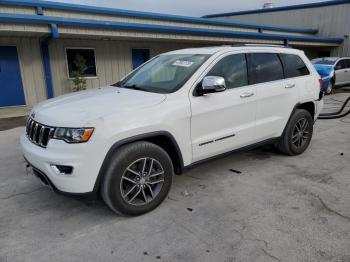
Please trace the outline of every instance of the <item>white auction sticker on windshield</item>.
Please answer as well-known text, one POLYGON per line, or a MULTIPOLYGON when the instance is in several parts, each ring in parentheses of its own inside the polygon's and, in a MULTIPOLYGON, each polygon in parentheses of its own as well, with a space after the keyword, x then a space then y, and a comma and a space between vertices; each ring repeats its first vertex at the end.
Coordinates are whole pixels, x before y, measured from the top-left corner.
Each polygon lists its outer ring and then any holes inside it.
POLYGON ((188 67, 189 67, 193 65, 193 62, 189 61, 181 60, 177 60, 171 65, 175 66, 188 67))

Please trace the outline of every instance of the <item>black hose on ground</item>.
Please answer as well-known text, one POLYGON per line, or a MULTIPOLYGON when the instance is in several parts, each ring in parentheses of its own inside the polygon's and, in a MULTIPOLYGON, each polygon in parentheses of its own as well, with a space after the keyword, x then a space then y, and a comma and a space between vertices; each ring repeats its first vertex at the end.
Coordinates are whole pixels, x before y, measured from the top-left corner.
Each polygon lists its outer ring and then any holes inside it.
POLYGON ((350 100, 350 97, 348 97, 346 101, 345 101, 340 109, 336 112, 328 113, 324 113, 319 115, 318 119, 334 119, 341 118, 350 114, 350 107, 348 111, 342 114, 341 113, 344 109, 350 100))

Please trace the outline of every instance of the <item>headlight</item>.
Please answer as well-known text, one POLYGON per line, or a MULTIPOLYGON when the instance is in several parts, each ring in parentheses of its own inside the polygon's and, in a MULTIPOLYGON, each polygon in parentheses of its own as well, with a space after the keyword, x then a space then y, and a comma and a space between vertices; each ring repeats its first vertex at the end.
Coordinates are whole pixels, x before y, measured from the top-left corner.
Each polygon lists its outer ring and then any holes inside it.
POLYGON ((63 140, 68 143, 78 143, 87 142, 90 138, 94 130, 94 128, 56 128, 53 138, 63 140))

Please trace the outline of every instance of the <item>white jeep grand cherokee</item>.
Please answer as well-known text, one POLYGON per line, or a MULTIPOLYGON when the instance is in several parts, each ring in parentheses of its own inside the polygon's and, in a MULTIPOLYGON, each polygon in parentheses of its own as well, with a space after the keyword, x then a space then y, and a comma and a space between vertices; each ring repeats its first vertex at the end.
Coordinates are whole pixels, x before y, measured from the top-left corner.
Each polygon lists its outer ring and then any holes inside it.
POLYGON ((308 147, 313 133, 313 125, 323 105, 318 74, 302 51, 274 46, 245 45, 232 47, 228 46, 179 50, 163 54, 155 57, 132 72, 119 82, 111 86, 60 96, 37 105, 30 113, 25 132, 20 139, 24 156, 36 175, 45 183, 51 186, 56 192, 74 194, 100 193, 109 207, 116 212, 131 215, 138 215, 152 210, 162 202, 169 191, 174 173, 180 174, 186 168, 203 160, 243 148, 249 148, 266 143, 274 143, 281 152, 290 155, 300 154, 308 147))

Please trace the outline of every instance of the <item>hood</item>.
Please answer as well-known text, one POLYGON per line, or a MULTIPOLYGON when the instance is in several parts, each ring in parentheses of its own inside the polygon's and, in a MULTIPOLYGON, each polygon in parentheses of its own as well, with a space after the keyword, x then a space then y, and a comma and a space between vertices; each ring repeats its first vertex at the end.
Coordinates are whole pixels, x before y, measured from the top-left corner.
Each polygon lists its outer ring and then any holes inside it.
POLYGON ((34 119, 39 122, 51 126, 74 127, 84 127, 96 119, 102 117, 112 114, 128 111, 137 111, 160 103, 165 100, 166 96, 162 94, 153 93, 130 89, 108 86, 106 87, 98 88, 69 94, 50 99, 37 105, 30 114, 30 116, 35 115, 34 119))
POLYGON ((327 65, 318 64, 314 65, 314 66, 316 70, 322 78, 323 77, 329 77, 333 76, 334 70, 334 69, 332 65, 327 65))

